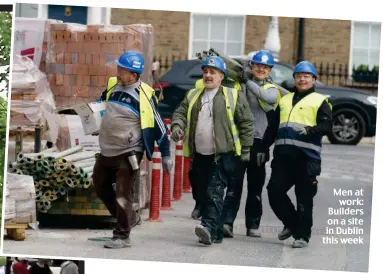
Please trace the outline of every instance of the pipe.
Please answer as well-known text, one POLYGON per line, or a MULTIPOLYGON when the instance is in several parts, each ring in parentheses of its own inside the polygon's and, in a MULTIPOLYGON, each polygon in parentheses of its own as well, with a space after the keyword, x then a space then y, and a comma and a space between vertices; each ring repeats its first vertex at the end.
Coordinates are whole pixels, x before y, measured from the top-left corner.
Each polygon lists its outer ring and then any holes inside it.
POLYGON ((304 45, 304 27, 305 19, 303 18, 299 18, 298 25, 298 40, 297 55, 297 59, 296 63, 298 63, 304 59, 303 51, 304 45))
POLYGON ((94 158, 95 154, 94 152, 81 152, 72 155, 66 156, 65 159, 67 161, 72 162, 76 160, 83 160, 87 159, 94 158))

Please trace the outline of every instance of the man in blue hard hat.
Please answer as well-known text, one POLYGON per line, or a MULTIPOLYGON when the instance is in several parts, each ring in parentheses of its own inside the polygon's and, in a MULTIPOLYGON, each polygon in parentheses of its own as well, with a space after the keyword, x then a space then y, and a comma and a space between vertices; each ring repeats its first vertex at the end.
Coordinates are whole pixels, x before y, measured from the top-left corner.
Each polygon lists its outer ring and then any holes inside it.
POLYGON ((270 78, 270 74, 274 64, 274 59, 271 53, 265 50, 261 50, 252 55, 251 63, 251 73, 244 71, 240 81, 246 86, 241 90, 245 93, 254 118, 253 131, 253 136, 254 140, 250 155, 250 161, 238 166, 238 183, 228 186, 223 213, 224 225, 224 236, 230 238, 234 236, 233 229, 233 225, 239 209, 242 194, 245 171, 247 174, 247 196, 245 214, 246 235, 252 237, 262 237, 259 229, 262 215, 262 191, 264 186, 266 175, 265 165, 269 158, 269 148, 273 144, 278 124, 276 121, 276 107, 281 96, 279 91, 270 78))
POLYGON ((101 96, 101 100, 105 102, 106 106, 99 133, 99 140, 101 151, 94 168, 93 181, 96 193, 108 209, 113 217, 117 218, 117 225, 113 232, 113 238, 105 244, 105 248, 122 248, 130 246, 130 229, 139 222, 139 217, 133 209, 133 188, 139 169, 139 165, 146 151, 147 160, 151 160, 154 150, 154 142, 157 142, 161 154, 164 171, 171 171, 173 163, 170 156, 169 143, 167 136, 167 128, 157 109, 157 100, 154 89, 139 79, 144 70, 144 59, 141 53, 134 51, 127 51, 121 55, 117 61, 117 77, 112 77, 108 79, 107 87, 101 96), (113 188, 112 183, 116 183, 116 192, 113 188))
POLYGON ((206 59, 202 65, 204 88, 195 88, 189 91, 173 115, 171 129, 172 133, 171 137, 175 142, 179 141, 181 136, 184 135, 184 157, 191 157, 191 169, 190 174, 193 189, 198 188, 195 199, 202 209, 201 224, 196 226, 195 232, 202 244, 209 245, 216 243, 221 243, 223 238, 223 224, 220 219, 222 214, 224 191, 227 185, 236 180, 236 165, 238 160, 248 161, 250 156, 250 148, 253 142, 252 133, 253 118, 244 94, 235 89, 222 86, 222 81, 226 74, 226 65, 220 57, 214 56, 206 59))
POLYGON ((278 218, 284 225, 284 229, 279 233, 278 238, 283 241, 293 235, 295 240, 293 244, 293 248, 301 248, 307 246, 311 236, 311 230, 313 223, 313 199, 317 191, 317 182, 316 178, 321 172, 321 158, 322 138, 332 131, 332 107, 326 96, 315 92, 315 82, 317 78, 316 68, 309 61, 302 61, 296 65, 293 74, 295 81, 293 92, 282 97, 279 103, 280 113, 278 117, 279 128, 276 136, 274 152, 274 157, 271 164, 272 172, 269 183, 267 187, 270 206, 278 218), (294 185, 297 204, 296 210, 287 193, 294 185))

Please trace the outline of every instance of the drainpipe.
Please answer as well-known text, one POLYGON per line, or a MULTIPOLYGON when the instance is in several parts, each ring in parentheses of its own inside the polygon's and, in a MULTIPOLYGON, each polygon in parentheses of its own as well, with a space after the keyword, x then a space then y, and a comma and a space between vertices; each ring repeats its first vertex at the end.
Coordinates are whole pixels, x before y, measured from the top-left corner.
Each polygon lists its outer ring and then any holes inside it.
POLYGON ((303 55, 304 31, 304 18, 299 18, 298 24, 298 39, 297 56, 297 63, 303 60, 304 56, 303 55))

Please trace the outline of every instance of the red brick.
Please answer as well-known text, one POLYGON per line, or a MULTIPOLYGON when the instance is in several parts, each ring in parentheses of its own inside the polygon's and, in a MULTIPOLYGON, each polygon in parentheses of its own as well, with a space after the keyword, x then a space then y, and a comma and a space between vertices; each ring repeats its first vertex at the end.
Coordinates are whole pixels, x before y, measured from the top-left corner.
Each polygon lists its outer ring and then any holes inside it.
POLYGON ((77 69, 78 65, 76 64, 65 64, 65 74, 68 75, 72 75, 77 74, 77 69))
POLYGON ((73 90, 73 88, 76 86, 68 86, 70 87, 66 87, 65 92, 65 96, 69 97, 72 96, 76 96, 73 90))
POLYGON ((85 53, 79 53, 79 64, 86 64, 86 57, 85 53))
POLYGON ((64 32, 63 30, 63 38, 65 42, 67 42, 71 41, 71 32, 69 30, 65 30, 64 32))
POLYGON ((84 85, 84 75, 78 75, 77 77, 77 81, 76 85, 80 86, 84 85))
POLYGON ((72 53, 65 53, 64 56, 65 54, 64 58, 64 62, 65 64, 69 64, 73 63, 71 61, 72 57, 72 53))
POLYGON ((83 78, 83 85, 85 86, 89 86, 90 84, 90 76, 88 75, 84 75, 83 78))
POLYGON ((64 75, 60 74, 56 74, 56 84, 57 86, 61 86, 64 85, 64 75))
POLYGON ((89 75, 98 76, 105 76, 106 74, 106 66, 90 66, 89 69, 89 75))
POLYGON ((56 43, 52 45, 52 50, 57 53, 61 53, 66 52, 67 46, 67 44, 65 43, 56 43))
POLYGON ((98 42, 84 42, 83 45, 84 52, 91 53, 99 53, 100 51, 100 43, 98 42))
POLYGON ((107 85, 106 81, 106 77, 104 76, 98 76, 98 85, 96 86, 101 87, 103 87, 107 85))
POLYGON ((48 76, 48 80, 51 87, 52 86, 56 84, 56 75, 54 74, 52 74, 48 76))
POLYGON ((81 43, 85 41, 85 32, 75 32, 77 33, 72 33, 72 41, 79 42, 81 43))
POLYGON ((77 73, 75 74, 82 75, 89 75, 89 66, 85 64, 80 64, 82 65, 78 65, 77 69, 77 73))
POLYGON ((76 42, 69 42, 68 44, 67 42, 67 47, 66 52, 70 53, 74 53, 85 52, 84 50, 86 50, 88 53, 88 49, 85 46, 85 44, 76 42))
POLYGON ((107 43, 114 43, 114 33, 107 33, 107 43))
POLYGON ((56 63, 64 64, 65 60, 65 53, 57 53, 56 56, 56 63))
POLYGON ((117 73, 117 69, 115 65, 107 65, 106 68, 106 75, 111 75, 115 76, 117 73))
POLYGON ((70 75, 64 75, 63 77, 64 81, 63 79, 63 85, 66 87, 70 87, 71 85, 70 75))
POLYGON ((72 93, 74 97, 89 97, 89 87, 85 86, 73 86, 72 89, 72 93))
POLYGON ((98 85, 98 76, 90 76, 90 86, 95 87, 98 85))
POLYGON ((107 41, 107 33, 103 32, 105 33, 99 33, 99 39, 100 43, 106 43, 107 41))
POLYGON ((91 31, 90 36, 91 41, 96 42, 98 42, 99 44, 100 40, 99 33, 97 32, 92 32, 91 31))
POLYGON ((65 96, 65 91, 66 87, 64 86, 51 86, 51 90, 54 95, 57 96, 65 96))
POLYGON ((90 53, 86 53, 86 64, 91 65, 92 63, 92 54, 90 53))
POLYGON ((90 42, 91 41, 91 37, 90 33, 85 33, 84 36, 84 42, 90 42))
POLYGON ((67 28, 67 24, 63 23, 57 23, 55 24, 51 24, 50 27, 51 25, 51 30, 55 31, 59 31, 66 30, 67 28))
POLYGON ((101 52, 100 57, 100 64, 102 65, 106 65, 107 60, 106 59, 106 54, 102 54, 101 52))
POLYGON ((100 65, 100 54, 92 54, 92 64, 95 65, 100 65))

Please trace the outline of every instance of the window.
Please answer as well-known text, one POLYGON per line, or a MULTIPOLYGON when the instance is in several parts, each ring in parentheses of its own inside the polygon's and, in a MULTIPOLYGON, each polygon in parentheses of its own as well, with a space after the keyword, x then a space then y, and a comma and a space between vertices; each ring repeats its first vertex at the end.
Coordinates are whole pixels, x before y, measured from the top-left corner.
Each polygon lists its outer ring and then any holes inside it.
POLYGON ((380 49, 381 23, 377 22, 358 22, 352 21, 351 41, 350 72, 355 65, 355 69, 360 65, 368 65, 370 70, 375 66, 379 66, 380 49))
POLYGON ((192 14, 191 19, 190 44, 189 49, 189 59, 193 59, 196 57, 196 53, 213 48, 220 52, 230 56, 239 56, 244 54, 245 26, 245 16, 231 15, 196 14, 192 14))

